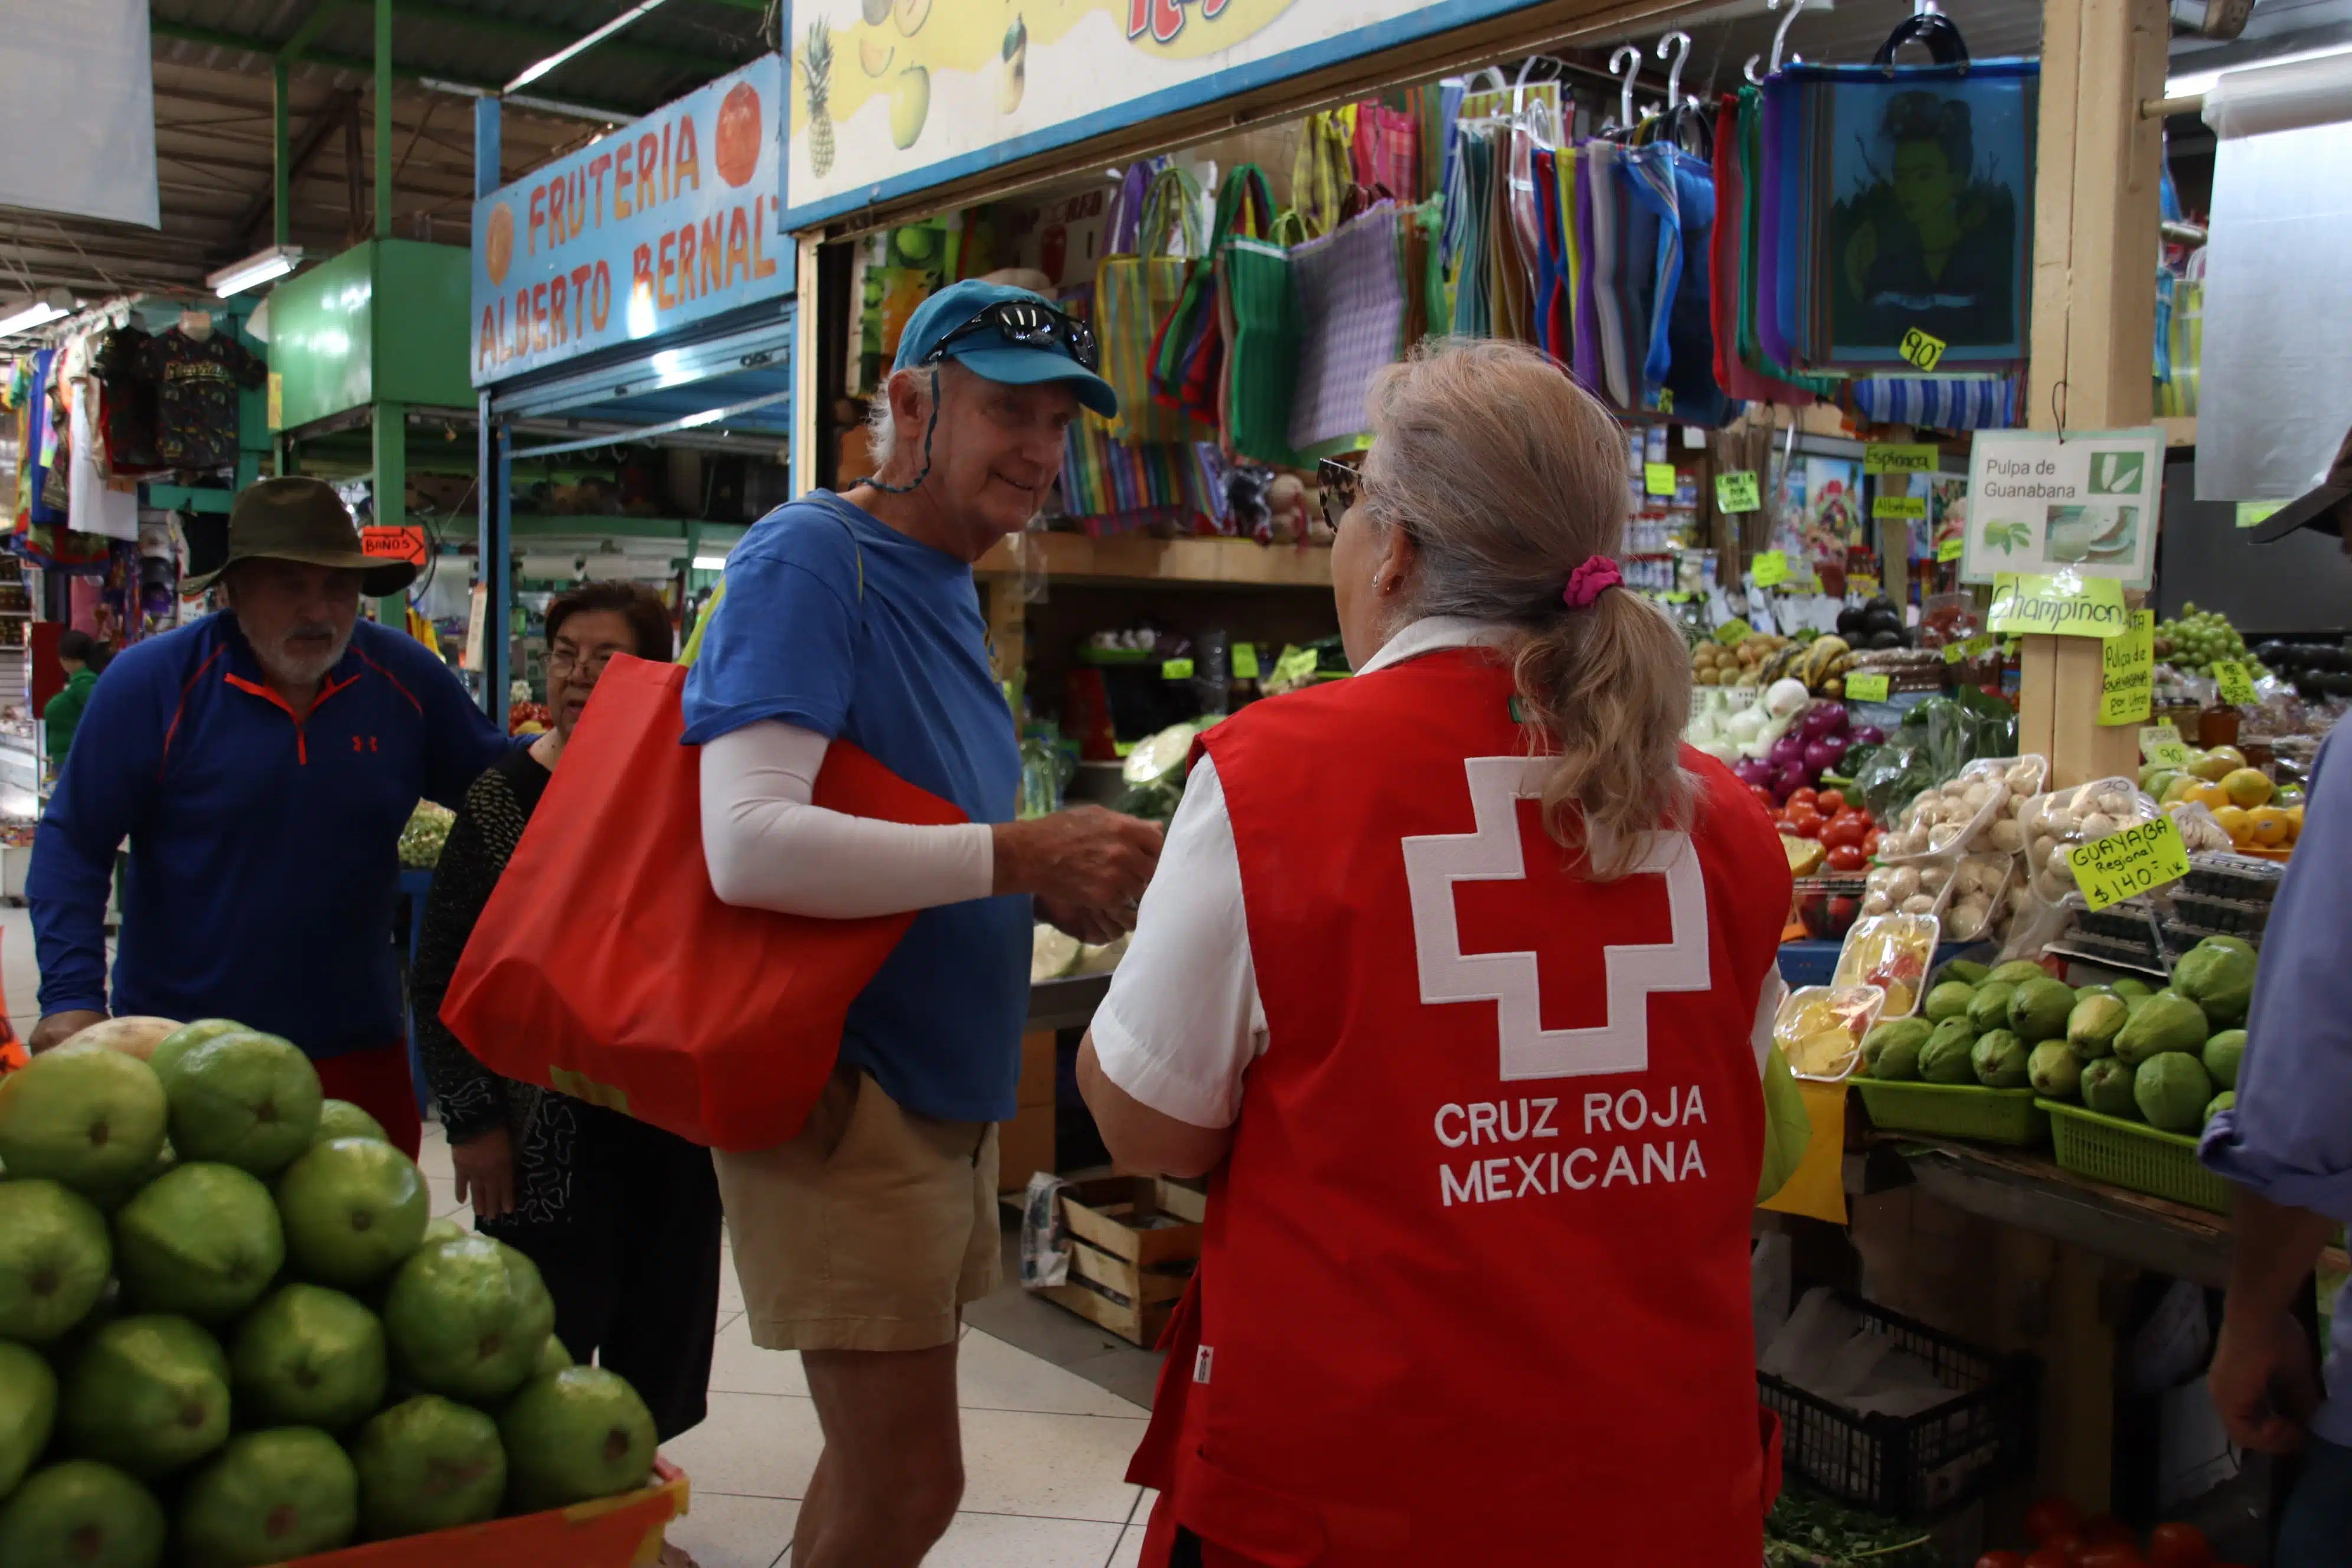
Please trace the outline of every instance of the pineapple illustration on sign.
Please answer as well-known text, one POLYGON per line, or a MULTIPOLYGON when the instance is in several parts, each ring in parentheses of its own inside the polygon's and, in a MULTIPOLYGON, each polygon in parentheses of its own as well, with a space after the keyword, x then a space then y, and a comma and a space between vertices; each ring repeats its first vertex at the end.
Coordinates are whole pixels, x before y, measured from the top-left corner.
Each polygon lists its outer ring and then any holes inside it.
POLYGON ((829 26, 822 16, 810 25, 799 63, 803 78, 810 127, 809 142, 812 172, 821 179, 829 174, 835 159, 835 140, 829 105, 833 56, 829 26))

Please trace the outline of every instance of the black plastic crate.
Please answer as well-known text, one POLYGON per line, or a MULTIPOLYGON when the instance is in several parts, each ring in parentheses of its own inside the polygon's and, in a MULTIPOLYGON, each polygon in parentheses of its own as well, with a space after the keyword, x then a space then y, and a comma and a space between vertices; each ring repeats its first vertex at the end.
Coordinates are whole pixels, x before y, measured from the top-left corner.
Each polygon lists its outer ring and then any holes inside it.
POLYGON ((2040 1365, 2032 1356, 2001 1357, 1843 1291, 1838 1298, 1873 1327, 1931 1365, 1940 1382, 1963 1390, 1942 1405, 1906 1417, 1852 1412, 1759 1370, 1759 1398, 1783 1423, 1783 1469, 1832 1498, 1864 1510, 1911 1519, 1940 1514, 2033 1473, 2040 1365))

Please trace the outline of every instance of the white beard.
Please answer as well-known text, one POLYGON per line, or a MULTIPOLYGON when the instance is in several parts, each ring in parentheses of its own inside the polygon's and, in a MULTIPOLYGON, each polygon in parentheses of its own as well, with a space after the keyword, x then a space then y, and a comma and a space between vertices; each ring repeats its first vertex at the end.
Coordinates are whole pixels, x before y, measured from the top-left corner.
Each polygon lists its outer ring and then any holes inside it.
POLYGON ((321 681, 340 661, 349 646, 351 635, 348 631, 337 637, 328 649, 315 655, 296 655, 289 652, 283 643, 268 650, 256 647, 256 656, 267 673, 278 681, 289 686, 307 686, 321 681))

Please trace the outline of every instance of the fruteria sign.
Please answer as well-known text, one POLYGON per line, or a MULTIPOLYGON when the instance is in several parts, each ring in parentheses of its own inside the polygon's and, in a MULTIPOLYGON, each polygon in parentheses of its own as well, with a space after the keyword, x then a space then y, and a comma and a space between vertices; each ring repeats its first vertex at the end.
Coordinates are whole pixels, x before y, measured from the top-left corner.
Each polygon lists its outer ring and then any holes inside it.
POLYGON ((1286 79, 1300 74, 1533 5, 1534 0, 1043 0, 999 5, 966 0, 792 0, 789 41, 793 72, 784 227, 796 231, 843 213, 1286 79))
POLYGON ((782 58, 772 54, 478 201, 474 207, 471 300, 476 332, 471 381, 478 386, 660 332, 793 290, 793 249, 778 233, 778 148, 784 78, 782 58))
POLYGON ((2163 437, 2158 428, 2088 432, 1980 431, 1972 441, 1969 515, 1960 576, 1964 582, 1989 583, 2002 574, 2049 574, 2063 571, 2145 589, 2151 581, 2163 480, 2163 437))

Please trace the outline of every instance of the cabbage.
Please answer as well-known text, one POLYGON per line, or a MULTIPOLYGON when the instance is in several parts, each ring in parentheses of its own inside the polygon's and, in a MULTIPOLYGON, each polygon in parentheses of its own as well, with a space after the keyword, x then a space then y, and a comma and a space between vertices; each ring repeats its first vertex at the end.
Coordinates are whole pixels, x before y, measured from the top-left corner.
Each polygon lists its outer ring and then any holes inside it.
POLYGON ((1109 973, 1116 968, 1128 948, 1129 937, 1124 933, 1108 942, 1098 946, 1089 944, 1082 947, 1076 966, 1070 973, 1080 975, 1087 975, 1109 973))
POLYGON ((1079 940, 1042 921, 1034 925, 1031 977, 1032 984, 1067 975, 1081 960, 1083 949, 1079 940))

